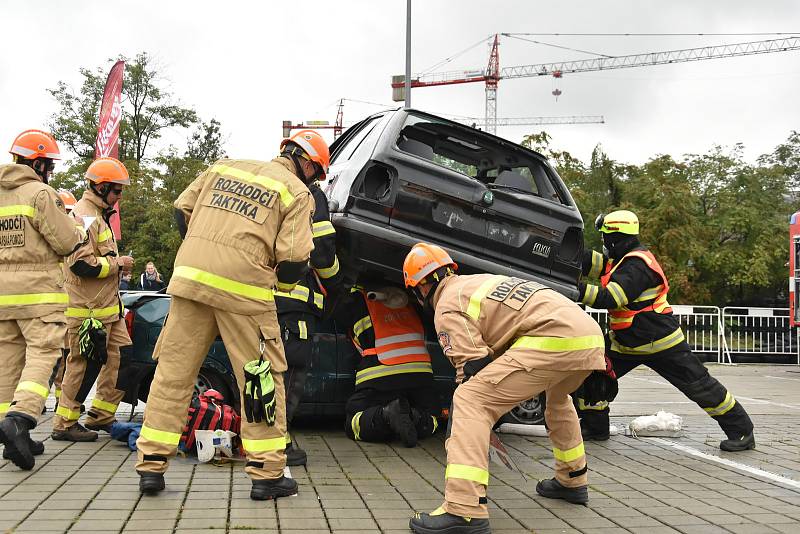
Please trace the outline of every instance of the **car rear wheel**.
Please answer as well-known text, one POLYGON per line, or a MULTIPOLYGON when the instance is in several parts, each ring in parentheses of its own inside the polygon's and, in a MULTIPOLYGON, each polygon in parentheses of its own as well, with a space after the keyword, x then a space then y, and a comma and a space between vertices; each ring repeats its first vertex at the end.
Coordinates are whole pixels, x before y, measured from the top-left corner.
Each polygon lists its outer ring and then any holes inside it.
POLYGON ((546 403, 545 394, 542 393, 537 396, 522 402, 505 415, 503 415, 498 423, 507 423, 531 425, 537 425, 544 424, 544 414, 546 403))
POLYGON ((217 372, 211 369, 205 368, 201 368, 196 379, 194 389, 194 394, 199 395, 210 389, 218 391, 223 397, 225 403, 233 406, 238 410, 238 406, 235 405, 235 399, 230 386, 226 380, 217 372))

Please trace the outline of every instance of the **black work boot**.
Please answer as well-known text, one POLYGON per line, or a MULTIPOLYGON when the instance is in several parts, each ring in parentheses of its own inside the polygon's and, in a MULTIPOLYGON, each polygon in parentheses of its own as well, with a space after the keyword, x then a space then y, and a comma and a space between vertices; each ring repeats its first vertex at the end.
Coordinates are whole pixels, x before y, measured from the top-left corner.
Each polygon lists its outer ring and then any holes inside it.
POLYGON ((298 486, 295 480, 284 476, 278 479, 272 479, 252 480, 252 486, 250 496, 251 500, 268 500, 297 494, 298 486))
POLYGON ((410 406, 407 399, 401 397, 392 401, 382 408, 382 416, 386 422, 395 434, 403 443, 407 447, 412 447, 416 446, 418 439, 416 428, 412 419, 410 406))
POLYGON ((583 441, 607 441, 610 437, 609 426, 607 422, 603 425, 591 424, 585 424, 581 420, 581 433, 583 441))
POLYGON ((140 471, 136 471, 140 475, 139 488, 140 492, 146 494, 155 494, 165 489, 165 481, 163 473, 159 473, 140 471))
POLYGON ((574 504, 581 504, 585 505, 589 502, 588 487, 587 485, 572 488, 568 488, 561 485, 555 478, 540 481, 535 488, 538 494, 548 498, 558 499, 562 499, 574 504))
POLYGON ((285 449, 286 459, 286 466, 305 466, 307 462, 307 453, 302 449, 290 443, 285 449))
MULTIPOLYGON (((36 441, 31 438, 29 442, 29 447, 31 452, 33 456, 37 456, 42 455, 45 449, 43 441, 36 441)), ((3 459, 11 459, 10 454, 8 448, 4 448, 2 456, 3 459)))
POLYGON ((110 434, 113 423, 114 422, 102 424, 95 423, 91 423, 87 421, 85 424, 85 428, 89 430, 98 432, 103 431, 110 434))
POLYGON ((420 534, 432 534, 436 533, 445 534, 490 534, 491 530, 488 519, 480 518, 466 518, 445 512, 440 509, 438 509, 430 514, 426 513, 418 513, 409 521, 409 528, 414 532, 420 534))
POLYGON ((755 443, 754 434, 751 430, 750 434, 741 437, 737 439, 727 439, 720 442, 719 446, 721 450, 729 452, 737 452, 755 449, 755 443))
POLYGON ((65 430, 54 430, 51 435, 52 440, 79 442, 89 442, 97 440, 98 434, 95 432, 88 430, 79 423, 77 422, 65 430))
POLYGON ((24 414, 13 413, 7 415, 0 423, 0 440, 5 446, 4 453, 15 465, 24 470, 31 470, 35 464, 35 460, 32 452, 30 448, 31 441, 29 431, 36 426, 36 421, 24 414))

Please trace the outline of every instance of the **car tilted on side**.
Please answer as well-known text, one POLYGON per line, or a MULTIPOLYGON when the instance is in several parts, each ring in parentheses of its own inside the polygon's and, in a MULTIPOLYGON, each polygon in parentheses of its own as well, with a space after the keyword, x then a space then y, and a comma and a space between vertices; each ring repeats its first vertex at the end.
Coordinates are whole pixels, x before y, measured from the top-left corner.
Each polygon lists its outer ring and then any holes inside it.
MULTIPOLYGON (((506 140, 421 111, 398 109, 379 112, 352 126, 331 147, 332 161, 327 182, 323 184, 337 236, 337 253, 349 283, 370 282, 402 286, 401 263, 413 244, 424 240, 445 247, 459 265, 460 273, 490 272, 538 281, 576 299, 583 239, 583 221, 563 181, 542 155, 506 140)), ((358 355, 347 335, 347 325, 339 324, 335 312, 315 335, 311 369, 299 413, 328 416, 344 414, 344 404, 354 387, 354 370, 358 355)), ((126 401, 146 400, 155 365, 150 356, 168 310, 169 295, 130 293, 124 296, 134 346, 124 352, 132 363, 126 388, 126 401)), ((213 387, 238 406, 238 395, 225 349, 219 338, 212 346, 198 377, 197 390, 213 387)), ((433 360, 436 387, 443 409, 448 408, 454 387, 452 368, 442 354, 433 331, 429 330, 427 344, 433 360)), ((529 424, 542 422, 544 401, 542 396, 520 404, 502 420, 529 424)))

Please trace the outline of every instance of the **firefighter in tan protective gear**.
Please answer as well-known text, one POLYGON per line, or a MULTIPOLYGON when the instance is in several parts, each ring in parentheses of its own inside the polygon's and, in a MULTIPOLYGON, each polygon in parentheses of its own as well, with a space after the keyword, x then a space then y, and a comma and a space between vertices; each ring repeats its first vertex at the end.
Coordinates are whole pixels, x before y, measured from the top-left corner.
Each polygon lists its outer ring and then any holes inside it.
POLYGON ((44 453, 43 443, 31 441, 29 431, 35 426, 49 392, 49 380, 54 366, 60 355, 66 329, 64 315, 68 302, 59 265, 61 257, 74 251, 86 239, 82 227, 65 213, 62 202, 47 181, 60 154, 55 139, 47 133, 36 130, 28 130, 19 135, 12 144, 13 164, 0 166, 0 358, 3 363, 0 373, 0 418, 0 440, 5 446, 2 456, 24 470, 33 469, 35 456, 44 453))
POLYGON ((280 337, 274 297, 275 290, 290 292, 306 272, 313 244, 312 235, 313 200, 304 181, 328 170, 312 159, 318 155, 310 144, 292 152, 295 158, 280 156, 269 162, 246 160, 219 160, 202 173, 176 200, 176 220, 184 240, 178 252, 168 292, 172 295, 169 317, 159 339, 154 356, 158 363, 148 400, 138 447, 137 471, 140 476, 140 491, 151 494, 164 489, 168 458, 176 453, 197 373, 215 337, 220 334, 229 355, 242 400, 241 440, 248 459, 245 470, 252 479, 251 499, 263 500, 296 494, 297 482, 284 476, 286 436, 285 405, 283 374, 288 368, 280 337))
POLYGON ((109 221, 114 212, 113 207, 121 198, 123 187, 131 183, 125 165, 113 158, 98 158, 86 170, 88 187, 72 211, 88 222, 89 240, 65 260, 66 289, 70 297, 70 304, 66 311, 68 356, 53 424, 52 439, 66 441, 94 441, 98 438, 97 430, 109 431, 124 392, 116 388, 120 364, 120 348, 132 344, 122 316, 124 309, 119 296, 119 279, 122 272, 130 272, 134 260, 129 256, 120 256, 109 221), (96 378, 97 388, 84 426, 77 422, 81 415, 80 408, 96 378))
POLYGON ((555 291, 536 282, 505 276, 486 274, 459 276, 454 273, 457 267, 446 251, 437 246, 421 243, 414 246, 404 262, 403 271, 406 287, 410 288, 422 305, 432 307, 438 339, 444 354, 456 368, 456 379, 461 382, 454 394, 448 438, 446 442, 447 457, 445 501, 436 511, 416 515, 409 523, 415 533, 490 533, 487 502, 489 440, 492 427, 499 418, 519 403, 544 391, 547 395, 546 420, 555 458, 555 478, 539 482, 535 490, 541 495, 580 504, 588 503, 587 467, 578 419, 569 394, 594 370, 605 369, 603 336, 599 326, 573 302, 555 291))

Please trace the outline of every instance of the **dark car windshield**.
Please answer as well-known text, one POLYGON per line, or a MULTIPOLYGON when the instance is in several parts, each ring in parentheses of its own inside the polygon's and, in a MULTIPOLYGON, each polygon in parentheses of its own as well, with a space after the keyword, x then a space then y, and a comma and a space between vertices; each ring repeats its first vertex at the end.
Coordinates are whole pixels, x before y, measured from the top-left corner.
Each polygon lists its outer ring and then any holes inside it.
POLYGON ((545 163, 524 150, 509 143, 504 143, 480 132, 445 120, 411 113, 407 117, 397 140, 397 147, 401 150, 473 178, 490 188, 534 195, 564 204, 568 202, 560 193, 545 163))

